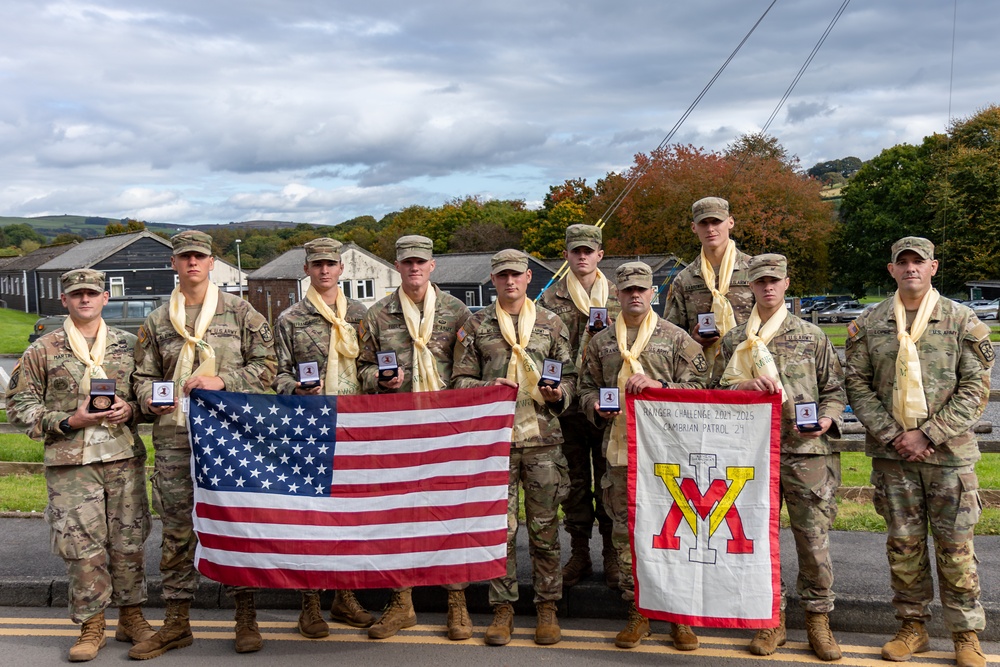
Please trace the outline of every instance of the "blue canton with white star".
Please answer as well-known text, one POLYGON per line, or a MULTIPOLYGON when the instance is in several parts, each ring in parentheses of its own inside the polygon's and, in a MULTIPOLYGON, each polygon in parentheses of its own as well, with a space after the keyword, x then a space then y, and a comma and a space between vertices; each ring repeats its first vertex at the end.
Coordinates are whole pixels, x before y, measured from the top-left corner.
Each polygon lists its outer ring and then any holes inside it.
POLYGON ((270 493, 297 496, 321 496, 329 494, 332 474, 337 415, 335 396, 258 395, 196 389, 192 391, 190 405, 190 438, 195 460, 196 481, 200 487, 208 490, 270 493))

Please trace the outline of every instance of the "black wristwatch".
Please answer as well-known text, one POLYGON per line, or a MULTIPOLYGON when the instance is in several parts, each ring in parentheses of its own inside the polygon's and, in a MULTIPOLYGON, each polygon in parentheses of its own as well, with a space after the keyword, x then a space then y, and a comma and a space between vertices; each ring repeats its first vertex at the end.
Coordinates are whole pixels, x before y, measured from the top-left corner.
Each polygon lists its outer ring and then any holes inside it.
POLYGON ((69 422, 69 418, 67 417, 59 423, 59 429, 64 435, 69 433, 73 430, 69 422))
POLYGON ((661 380, 659 381, 660 383, 662 388, 668 388, 668 383, 665 381, 661 380))

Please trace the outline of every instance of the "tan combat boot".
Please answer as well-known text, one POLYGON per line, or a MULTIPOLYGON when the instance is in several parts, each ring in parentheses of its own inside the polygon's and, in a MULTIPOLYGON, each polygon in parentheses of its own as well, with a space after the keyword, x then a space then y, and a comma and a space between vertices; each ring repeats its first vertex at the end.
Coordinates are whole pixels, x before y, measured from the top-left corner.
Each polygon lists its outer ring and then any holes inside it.
POLYGON ((821 660, 828 661, 839 660, 842 656, 841 650, 833 635, 829 625, 829 616, 825 613, 815 613, 806 611, 806 628, 809 643, 814 652, 821 660))
POLYGON ((151 638, 156 633, 146 620, 139 605, 130 605, 119 608, 118 622, 115 634, 115 639, 120 642, 129 641, 136 645, 151 638))
POLYGON ((314 591, 302 591, 302 606, 297 627, 299 633, 304 637, 312 639, 322 638, 329 635, 329 626, 323 618, 321 609, 319 593, 314 591))
POLYGON ((921 620, 903 620, 902 626, 893 639, 884 645, 881 652, 882 658, 889 661, 909 661, 913 654, 929 651, 930 645, 929 638, 925 625, 921 620))
POLYGON ((382 639, 394 636, 401 629, 412 627, 417 623, 416 615, 412 603, 412 589, 405 589, 400 591, 394 591, 391 598, 379 620, 368 629, 368 636, 372 639, 382 639))
POLYGON ((101 612, 83 622, 79 638, 69 651, 69 661, 74 662, 90 661, 96 657, 100 648, 106 645, 105 629, 106 625, 104 613, 101 612))
POLYGON ((618 588, 620 572, 617 550, 612 545, 611 536, 603 536, 604 542, 602 552, 604 575, 606 585, 614 591, 618 588))
POLYGON ((536 604, 537 615, 537 619, 534 642, 539 645, 550 645, 558 643, 561 639, 561 631, 558 623, 556 602, 552 601, 545 601, 536 604))
POLYGON ((689 625, 678 624, 674 623, 671 630, 671 636, 675 650, 690 651, 696 650, 699 646, 699 639, 689 625))
POLYGON ((329 613, 332 619, 357 628, 369 628, 375 621, 374 616, 363 607, 351 590, 337 590, 329 613))
POLYGON ((590 555, 589 540, 586 538, 578 536, 572 536, 571 541, 571 556, 562 570, 563 587, 568 588, 574 586, 583 578, 592 574, 592 564, 590 555))
POLYGON ((649 620, 639 612, 634 603, 631 603, 626 627, 616 635, 615 641, 615 645, 620 648, 634 648, 640 644, 642 639, 651 634, 649 620))
POLYGON ((957 667, 985 667, 987 664, 986 659, 979 642, 976 631, 965 631, 963 632, 953 632, 953 638, 956 655, 956 663, 957 667))
POLYGON ((448 601, 447 624, 448 638, 454 641, 463 640, 471 638, 473 633, 473 625, 467 609, 465 594, 463 590, 456 591, 448 591, 448 601))
POLYGON ((747 648, 751 654, 762 656, 767 656, 773 654, 779 646, 785 645, 787 639, 786 632, 785 611, 781 610, 780 616, 779 626, 772 628, 759 629, 747 648))
POLYGON ((164 622, 159 631, 148 639, 135 645, 130 649, 128 654, 130 658, 143 660, 157 657, 169 650, 183 648, 191 645, 193 641, 189 617, 190 601, 167 600, 164 622))
POLYGON ((494 606, 494 617, 484 636, 484 640, 487 645, 496 646, 506 645, 510 642, 513 629, 513 623, 514 611, 511 603, 502 603, 494 606))
POLYGON ((235 635, 234 648, 237 653, 255 652, 261 650, 263 642, 256 619, 254 592, 238 592, 235 596, 236 605, 235 616, 235 635))

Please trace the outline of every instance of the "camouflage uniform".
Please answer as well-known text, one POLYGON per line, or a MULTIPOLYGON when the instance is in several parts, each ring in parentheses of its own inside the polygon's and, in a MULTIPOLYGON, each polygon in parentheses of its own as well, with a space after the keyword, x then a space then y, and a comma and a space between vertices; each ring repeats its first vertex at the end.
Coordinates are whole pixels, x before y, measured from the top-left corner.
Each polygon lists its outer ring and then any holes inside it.
MULTIPOLYGON (((712 312, 712 295, 701 272, 700 254, 684 269, 680 272, 672 282, 668 294, 665 319, 678 326, 687 332, 691 331, 697 321, 698 313, 712 312)), ((727 298, 731 303, 737 325, 746 322, 754 304, 754 297, 747 278, 747 270, 751 256, 737 250, 737 258, 727 298)))
MULTIPOLYGON (((194 553, 197 542, 192 523, 193 489, 190 468, 191 453, 187 426, 170 424, 168 416, 155 419, 153 431, 155 465, 152 479, 154 508, 163 520, 161 568, 164 600, 192 601, 198 585, 198 574, 194 567, 194 553)), ((239 297, 220 291, 216 313, 203 339, 215 350, 217 375, 224 380, 226 391, 252 393, 265 392, 274 376, 276 366, 272 332, 264 317, 239 297)), ((169 319, 169 304, 165 304, 151 313, 139 331, 135 354, 136 367, 133 378, 137 401, 145 412, 152 390, 152 382, 172 378, 180 351, 185 341, 174 329, 169 319)), ((188 312, 186 328, 192 336, 194 317, 188 312)), ((181 387, 176 387, 177 397, 182 397, 181 387)))
MULTIPOLYGON (((782 405, 781 429, 780 484, 783 501, 787 506, 798 557, 798 576, 796 586, 803 608, 808 612, 829 614, 834 607, 832 562, 829 551, 829 533, 837 512, 836 491, 840 484, 839 456, 832 452, 830 439, 840 437, 841 416, 845 406, 844 375, 838 356, 826 334, 817 326, 789 314, 767 347, 773 358, 788 399, 782 405), (795 402, 817 402, 817 419, 827 417, 834 421, 829 430, 818 438, 805 438, 795 430, 795 402)), ((713 375, 717 383, 737 346, 747 339, 745 322, 723 336, 713 375)), ((781 610, 785 609, 784 583, 782 582, 781 610)))
MULTIPOLYGON (((647 377, 665 383, 671 388, 705 389, 709 381, 709 368, 701 347, 684 330, 659 317, 655 329, 639 360, 647 377)), ((609 421, 594 410, 601 387, 617 387, 622 361, 615 327, 611 326, 591 338, 584 353, 580 381, 580 404, 587 418, 598 427, 604 429, 603 450, 606 455, 610 433, 609 421)), ((608 466, 601 482, 605 507, 609 509, 613 522, 612 541, 618 553, 620 570, 619 585, 624 601, 634 601, 634 575, 628 523, 628 466, 608 466)), ((629 327, 628 332, 629 344, 633 343, 639 329, 629 327)))
POLYGON ((979 321, 969 308, 942 297, 932 313, 928 327, 917 343, 929 416, 919 427, 935 449, 923 462, 906 462, 894 449, 891 442, 905 430, 892 417, 892 398, 896 358, 899 347, 892 299, 888 299, 866 312, 848 327, 846 385, 850 405, 866 428, 866 453, 873 458, 872 484, 876 487, 874 505, 887 523, 887 548, 897 619, 923 621, 929 618, 933 589, 927 549, 927 522, 933 534, 945 625, 952 633, 985 628, 973 542, 974 527, 981 512, 974 462, 981 458, 972 428, 983 412, 988 401, 994 352, 989 340, 989 327, 979 321))
MULTIPOLYGON (((566 460, 562 452, 562 433, 557 417, 572 402, 577 376, 569 345, 569 335, 564 324, 548 310, 537 307, 536 322, 526 351, 539 369, 546 357, 563 363, 562 391, 564 396, 560 404, 534 405, 540 432, 538 438, 512 443, 508 492, 507 575, 491 581, 489 599, 493 605, 518 600, 516 561, 516 536, 518 528, 518 485, 523 488, 536 603, 562 599, 562 583, 558 529, 558 505, 567 496, 569 483, 566 460)), ((495 303, 472 315, 459 332, 452 375, 455 389, 492 385, 497 378, 505 378, 512 348, 501 335, 495 303)), ((516 328, 518 316, 512 315, 516 328)))
POLYGON ((76 411, 81 401, 79 381, 87 367, 73 355, 63 327, 43 336, 28 347, 11 377, 6 400, 8 418, 12 424, 26 429, 28 437, 44 441, 45 474, 49 500, 45 515, 51 529, 51 549, 68 565, 70 617, 80 624, 104 611, 110 605, 121 607, 142 604, 146 599, 144 568, 144 543, 149 533, 150 521, 144 464, 146 457, 145 448, 135 429, 136 418, 140 413, 131 391, 130 376, 134 367, 132 352, 136 340, 134 335, 109 326, 103 370, 115 383, 116 393, 132 407, 133 423, 124 425, 117 439, 125 452, 101 461, 85 462, 84 429, 64 431, 61 423, 76 411))
MULTIPOLYGON (((599 494, 594 494, 594 480, 600 483, 606 468, 601 446, 603 439, 603 432, 594 426, 579 409, 575 401, 559 418, 564 438, 563 449, 569 467, 570 491, 562 506, 566 531, 573 537, 582 537, 589 541, 595 518, 601 535, 611 535, 612 523, 599 494)), ((542 294, 541 305, 556 314, 566 326, 569 333, 570 348, 577 367, 581 367, 582 353, 591 337, 587 327, 588 316, 580 312, 570 297, 567 286, 567 278, 563 277, 558 283, 542 294)), ((612 326, 620 311, 616 288, 609 280, 609 297, 607 303, 609 326, 612 326)))

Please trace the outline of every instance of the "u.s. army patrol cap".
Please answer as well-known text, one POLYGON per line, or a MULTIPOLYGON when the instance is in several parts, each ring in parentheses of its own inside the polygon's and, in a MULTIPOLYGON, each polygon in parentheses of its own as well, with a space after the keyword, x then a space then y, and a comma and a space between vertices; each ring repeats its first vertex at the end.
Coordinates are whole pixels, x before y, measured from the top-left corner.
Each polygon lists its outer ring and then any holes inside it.
POLYGON ((304 248, 306 253, 306 263, 325 260, 337 262, 341 261, 341 251, 342 243, 334 239, 326 237, 321 237, 310 241, 304 244, 304 248))
POLYGON ((696 224, 702 220, 708 218, 714 218, 720 220, 725 220, 730 216, 728 200, 717 197, 705 197, 695 202, 692 207, 693 220, 696 224))
POLYGON ((419 235, 407 235, 399 238, 396 242, 396 260, 401 261, 412 258, 431 260, 433 259, 433 242, 430 238, 419 235))
POLYGON ((763 254, 752 257, 748 265, 747 279, 751 282, 764 277, 770 277, 782 279, 787 277, 787 262, 786 257, 780 254, 763 254))
POLYGON ((652 289, 652 271, 650 266, 643 262, 635 262, 625 263, 619 266, 616 271, 616 287, 620 291, 630 287, 640 287, 648 289, 652 289))
POLYGON ((934 260, 934 244, 929 240, 924 237, 903 237, 891 246, 892 262, 896 262, 898 255, 907 250, 915 252, 925 260, 934 260))
POLYGON ((195 252, 211 256, 212 254, 212 239, 207 233, 194 230, 179 233, 171 238, 171 242, 173 249, 172 255, 177 255, 189 252, 195 252))
POLYGON ((578 247, 584 246, 596 251, 601 247, 602 241, 602 230, 598 227, 593 225, 579 224, 573 224, 568 227, 566 231, 566 248, 569 252, 578 247))
POLYGON ((68 294, 77 291, 86 289, 101 293, 105 292, 105 273, 103 272, 91 269, 75 269, 67 272, 61 275, 60 280, 62 292, 68 294))
POLYGON ((513 249, 505 249, 495 254, 491 259, 491 274, 495 275, 507 270, 522 274, 528 270, 528 256, 519 250, 513 249))

